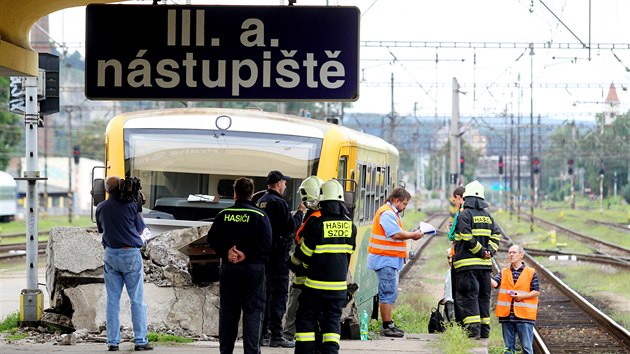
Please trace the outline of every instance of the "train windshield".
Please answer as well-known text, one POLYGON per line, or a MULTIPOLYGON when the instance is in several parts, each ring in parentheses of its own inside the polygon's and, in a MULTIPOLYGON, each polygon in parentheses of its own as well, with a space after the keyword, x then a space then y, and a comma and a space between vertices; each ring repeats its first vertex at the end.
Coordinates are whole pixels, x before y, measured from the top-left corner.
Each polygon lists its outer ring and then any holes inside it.
POLYGON ((254 179, 256 191, 266 189, 266 176, 270 170, 279 170, 292 179, 287 184, 285 197, 293 208, 299 202, 295 197, 297 189, 302 180, 316 171, 322 144, 322 138, 252 132, 199 130, 149 129, 126 129, 125 134, 125 170, 130 172, 129 176, 141 178, 142 189, 147 201, 145 208, 158 212, 164 217, 185 220, 211 220, 217 212, 233 203, 233 181, 240 177, 248 177, 254 179))

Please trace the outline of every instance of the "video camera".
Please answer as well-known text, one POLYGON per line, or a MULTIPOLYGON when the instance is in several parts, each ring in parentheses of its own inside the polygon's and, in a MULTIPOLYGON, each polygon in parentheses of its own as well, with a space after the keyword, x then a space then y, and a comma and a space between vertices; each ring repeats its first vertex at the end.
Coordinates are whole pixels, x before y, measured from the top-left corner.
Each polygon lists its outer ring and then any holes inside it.
POLYGON ((140 207, 145 203, 144 198, 141 192, 141 180, 135 177, 130 177, 126 179, 120 179, 119 184, 119 193, 118 197, 120 201, 127 202, 133 202, 137 203, 140 207))

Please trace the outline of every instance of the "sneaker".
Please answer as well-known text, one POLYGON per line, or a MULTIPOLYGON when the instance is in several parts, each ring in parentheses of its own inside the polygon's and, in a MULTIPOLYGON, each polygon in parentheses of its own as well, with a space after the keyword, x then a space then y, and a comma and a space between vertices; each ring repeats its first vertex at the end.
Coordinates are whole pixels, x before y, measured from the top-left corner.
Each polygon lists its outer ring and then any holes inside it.
POLYGON ((404 332, 398 329, 395 325, 391 324, 386 328, 382 328, 381 331, 381 335, 388 337, 391 337, 400 338, 404 336, 404 332))
POLYGON ((395 323, 392 323, 393 328, 394 328, 399 332, 404 334, 406 332, 402 329, 397 327, 395 323))
POLYGON ((293 341, 289 341, 284 338, 280 337, 282 338, 274 338, 270 340, 270 344, 268 344, 272 347, 295 348, 295 342, 293 341))
POLYGON ((271 339, 268 335, 264 335, 261 339, 260 341, 260 345, 263 346, 270 346, 270 343, 271 339))
POLYGON ((148 344, 140 345, 136 345, 135 344, 134 351, 149 351, 155 349, 147 343, 148 344))
POLYGON ((119 351, 119 346, 117 345, 108 345, 108 351, 119 351))

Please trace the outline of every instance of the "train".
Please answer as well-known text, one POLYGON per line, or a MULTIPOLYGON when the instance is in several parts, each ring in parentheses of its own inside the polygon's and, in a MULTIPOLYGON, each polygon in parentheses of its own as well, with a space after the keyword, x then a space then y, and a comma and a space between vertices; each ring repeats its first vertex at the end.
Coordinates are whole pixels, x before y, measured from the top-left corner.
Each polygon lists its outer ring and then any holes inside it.
POLYGON ((0 171, 0 222, 9 222, 14 220, 16 215, 17 207, 17 183, 11 175, 6 172, 0 171))
MULTIPOLYGON (((278 170, 291 177, 284 195, 293 211, 300 202, 297 191, 302 180, 314 174, 324 180, 337 179, 344 185, 346 204, 358 229, 357 248, 351 258, 349 279, 358 285, 349 312, 355 316, 365 310, 375 316, 378 310, 378 284, 375 272, 367 270, 367 250, 374 213, 385 201, 398 182, 400 157, 396 147, 380 138, 326 121, 253 109, 181 108, 123 113, 111 119, 106 128, 105 151, 105 177, 113 175, 125 178, 139 178, 145 199, 144 212, 145 221, 154 234, 173 228, 208 224, 220 210, 233 204, 233 181, 242 176, 253 178, 257 191, 266 189, 265 181, 269 170, 278 170)), ((193 279, 218 273, 218 260, 198 259, 188 265, 193 279)), ((103 199, 102 180, 96 179, 93 184, 94 205, 103 199)), ((351 337, 359 338, 358 317, 350 329, 351 337)))

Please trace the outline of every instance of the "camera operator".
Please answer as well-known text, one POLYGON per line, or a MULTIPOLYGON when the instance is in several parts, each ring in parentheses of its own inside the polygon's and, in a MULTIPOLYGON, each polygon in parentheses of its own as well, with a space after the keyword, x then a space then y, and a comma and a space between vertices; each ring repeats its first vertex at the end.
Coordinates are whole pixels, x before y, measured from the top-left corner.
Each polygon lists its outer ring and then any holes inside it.
MULTIPOLYGON (((130 196, 126 187, 128 183, 116 176, 109 176, 105 182, 105 188, 110 197, 98 205, 96 209, 96 218, 98 231, 102 234, 102 243, 105 249, 104 260, 104 278, 107 296, 106 322, 108 351, 118 351, 120 340, 120 322, 119 318, 121 293, 124 285, 130 298, 132 320, 135 337, 135 351, 141 351, 154 349, 148 343, 147 332, 146 305, 143 300, 144 278, 142 257, 140 248, 144 245, 140 235, 145 227, 136 202, 137 196, 130 196)), ((139 188, 139 179, 137 183, 139 188)))

